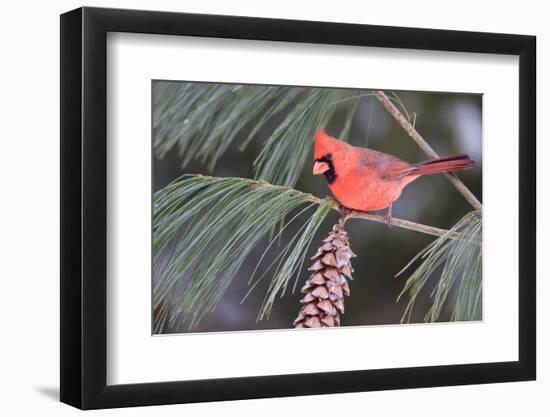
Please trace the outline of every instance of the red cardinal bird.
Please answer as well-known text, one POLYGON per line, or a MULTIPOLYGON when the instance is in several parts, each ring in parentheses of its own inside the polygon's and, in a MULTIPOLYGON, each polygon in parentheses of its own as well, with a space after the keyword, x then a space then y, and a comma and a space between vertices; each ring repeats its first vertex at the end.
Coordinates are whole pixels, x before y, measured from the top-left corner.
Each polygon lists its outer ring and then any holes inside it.
POLYGON ((394 156, 366 148, 355 147, 330 136, 322 129, 317 129, 315 137, 314 155, 315 163, 313 169, 313 175, 323 174, 334 197, 346 208, 362 211, 370 211, 388 208, 387 221, 391 224, 391 211, 392 203, 398 199, 404 187, 421 176, 427 174, 434 174, 469 169, 476 163, 466 155, 459 155, 434 159, 416 164, 409 164, 394 156))

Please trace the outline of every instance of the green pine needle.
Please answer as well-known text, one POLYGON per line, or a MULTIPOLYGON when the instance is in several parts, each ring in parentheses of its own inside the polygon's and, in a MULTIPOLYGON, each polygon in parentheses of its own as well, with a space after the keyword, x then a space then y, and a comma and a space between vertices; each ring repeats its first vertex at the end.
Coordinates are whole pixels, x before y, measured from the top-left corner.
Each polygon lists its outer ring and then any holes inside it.
POLYGON ((244 148, 256 133, 275 115, 286 108, 308 89, 306 88, 267 86, 154 81, 152 90, 153 110, 153 146, 157 157, 161 158, 174 147, 178 147, 184 168, 192 159, 197 158, 208 165, 209 169, 214 170, 217 160, 221 157, 245 126, 253 123, 254 126, 241 146, 244 148))
POLYGON ((451 305, 452 311, 451 321, 460 321, 480 320, 482 316, 482 214, 480 209, 469 213, 465 216, 445 235, 435 240, 414 257, 397 275, 401 274, 418 260, 422 258, 422 263, 409 277, 398 299, 408 293, 409 299, 401 322, 409 322, 417 298, 433 273, 442 266, 442 271, 435 287, 431 293, 432 304, 425 317, 425 322, 433 322, 437 321, 445 305, 451 305), (457 285, 458 293, 454 300, 449 299, 450 289, 457 285), (454 232, 460 232, 465 239, 450 239, 449 235, 454 232))
POLYGON ((255 178, 277 184, 295 186, 311 150, 315 131, 327 118, 332 101, 335 95, 335 90, 327 89, 310 89, 309 93, 284 120, 273 133, 268 140, 254 163, 255 167, 255 178))
POLYGON ((291 279, 299 274, 312 238, 332 207, 329 201, 320 201, 311 195, 290 188, 272 185, 264 182, 241 178, 219 178, 196 175, 182 177, 155 194, 154 198, 153 231, 153 248, 156 277, 153 287, 153 309, 162 312, 160 319, 155 321, 154 333, 162 331, 163 322, 174 328, 186 322, 191 329, 208 313, 212 312, 249 255, 282 219, 290 218, 285 225, 298 219, 293 213, 302 210, 313 211, 298 234, 280 247, 268 244, 267 249, 278 248, 284 255, 275 270, 271 264, 266 271, 273 276, 258 318, 268 317, 276 296, 284 294, 291 279))
POLYGON ((293 187, 297 181, 312 145, 314 132, 325 120, 334 97, 338 94, 340 90, 300 87, 249 85, 215 84, 186 82, 154 81, 152 90, 153 110, 153 145, 157 158, 163 158, 172 148, 178 148, 183 168, 196 158, 209 165, 208 169, 212 172, 219 158, 225 153, 241 132, 247 132, 238 147, 242 151, 277 114, 287 112, 285 118, 272 133, 263 138, 265 145, 255 161, 255 177, 275 184, 293 187))

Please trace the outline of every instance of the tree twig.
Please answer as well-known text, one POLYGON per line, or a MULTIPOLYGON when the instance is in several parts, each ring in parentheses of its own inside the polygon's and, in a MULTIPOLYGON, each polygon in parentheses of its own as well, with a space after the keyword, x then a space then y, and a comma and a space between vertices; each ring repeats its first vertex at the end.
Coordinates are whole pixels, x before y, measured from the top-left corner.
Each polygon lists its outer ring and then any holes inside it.
MULTIPOLYGON (((440 237, 450 232, 447 230, 402 219, 392 217, 390 222, 392 226, 394 226, 440 237)), ((364 219, 387 224, 387 220, 386 216, 358 211, 351 211, 349 218, 364 219)), ((454 239, 459 239, 463 237, 458 233, 451 233, 449 236, 454 239)))
MULTIPOLYGON (((456 232, 451 232, 448 230, 411 221, 392 217, 391 220, 391 226, 395 226, 401 228, 439 237, 446 235, 452 239, 459 240, 464 239, 463 234, 456 232)), ((348 217, 344 220, 353 219, 361 219, 368 220, 380 223, 387 224, 387 217, 383 215, 353 210, 351 210, 345 214, 348 217)), ((311 201, 321 204, 328 200, 332 208, 337 211, 342 212, 341 208, 337 202, 331 199, 323 200, 311 195, 311 201)))
MULTIPOLYGON (((387 96, 383 91, 378 90, 373 93, 379 101, 390 114, 427 155, 433 158, 438 158, 439 156, 433 149, 414 128, 408 120, 387 96)), ((482 208, 480 201, 475 196, 454 173, 444 173, 450 181, 472 206, 474 209, 478 210, 482 208)))

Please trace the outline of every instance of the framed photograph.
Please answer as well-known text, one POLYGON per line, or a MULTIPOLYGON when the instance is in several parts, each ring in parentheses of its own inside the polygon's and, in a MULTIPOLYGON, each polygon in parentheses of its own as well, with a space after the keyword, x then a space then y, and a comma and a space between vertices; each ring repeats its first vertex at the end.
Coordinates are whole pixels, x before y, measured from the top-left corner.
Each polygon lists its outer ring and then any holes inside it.
POLYGON ((61 401, 85 409, 531 380, 536 376, 535 257, 535 38, 531 36, 113 9, 81 8, 61 15, 61 401))

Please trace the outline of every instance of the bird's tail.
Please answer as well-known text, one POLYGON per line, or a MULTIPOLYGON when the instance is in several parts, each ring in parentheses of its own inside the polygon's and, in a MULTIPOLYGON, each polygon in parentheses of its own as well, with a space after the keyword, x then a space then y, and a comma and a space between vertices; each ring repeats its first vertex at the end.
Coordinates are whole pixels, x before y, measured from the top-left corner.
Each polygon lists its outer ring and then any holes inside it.
POLYGON ((463 170, 472 169, 475 165, 475 161, 471 159, 468 155, 458 155, 456 156, 452 156, 434 159, 419 163, 413 166, 418 169, 416 169, 409 174, 413 175, 420 175, 433 174, 463 170))

